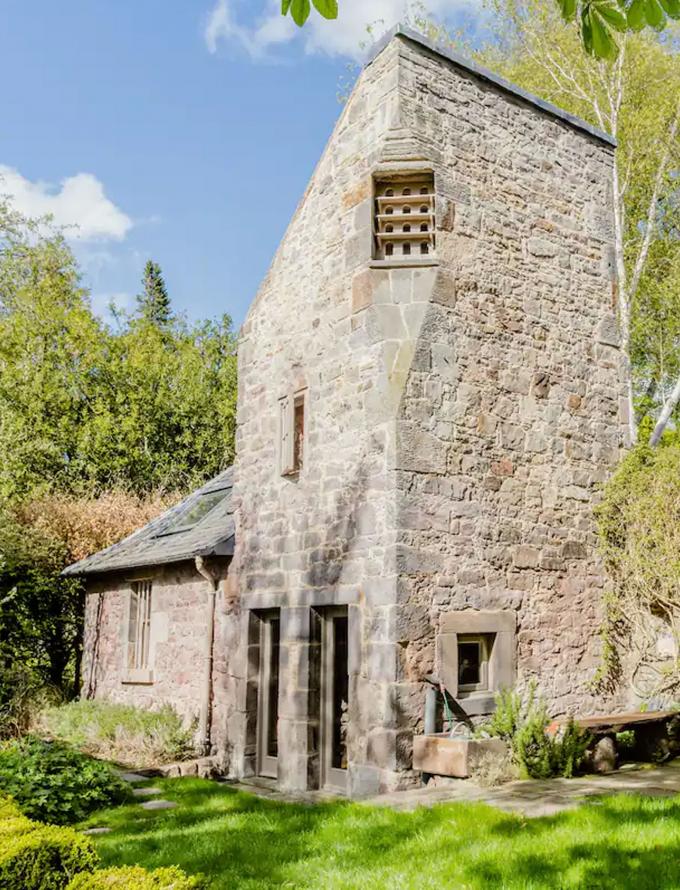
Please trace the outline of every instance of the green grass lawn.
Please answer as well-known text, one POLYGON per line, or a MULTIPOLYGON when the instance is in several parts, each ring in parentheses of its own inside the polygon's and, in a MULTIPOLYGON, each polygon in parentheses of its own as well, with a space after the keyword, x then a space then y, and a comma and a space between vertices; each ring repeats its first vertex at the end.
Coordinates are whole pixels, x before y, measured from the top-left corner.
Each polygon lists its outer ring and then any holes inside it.
POLYGON ((166 798, 179 802, 176 810, 146 811, 133 804, 93 816, 86 825, 107 825, 114 831, 93 837, 105 864, 139 864, 149 867, 178 864, 191 874, 201 872, 212 879, 211 887, 238 890, 266 888, 410 888, 495 888, 636 888, 680 888, 680 798, 647 798, 626 795, 593 801, 554 817, 528 820, 506 814, 482 804, 446 804, 405 814, 341 801, 313 806, 297 805, 268 801, 204 779, 177 779, 154 782, 166 798))

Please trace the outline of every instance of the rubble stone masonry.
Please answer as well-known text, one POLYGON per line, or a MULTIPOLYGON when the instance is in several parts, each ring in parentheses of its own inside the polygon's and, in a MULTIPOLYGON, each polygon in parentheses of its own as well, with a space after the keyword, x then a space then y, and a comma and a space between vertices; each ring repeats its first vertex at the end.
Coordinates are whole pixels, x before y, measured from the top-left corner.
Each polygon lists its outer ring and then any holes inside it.
POLYGON ((230 745, 225 764, 235 776, 247 772, 252 748, 247 677, 249 611, 281 608, 282 646, 279 718, 279 779, 286 788, 310 788, 318 771, 309 679, 310 608, 347 603, 350 628, 349 791, 356 794, 397 788, 415 780, 411 767, 412 734, 423 729, 424 676, 438 670, 435 640, 443 615, 460 610, 510 610, 516 615, 517 679, 535 677, 555 712, 594 707, 587 685, 596 667, 603 573, 597 554, 591 507, 624 442, 624 363, 611 329, 614 289, 611 178, 614 148, 605 141, 465 70, 405 36, 397 36, 368 65, 346 107, 243 327, 239 353, 239 396, 235 496, 237 525, 234 588, 222 601, 227 712, 221 716, 230 745), (373 261, 373 176, 433 170, 436 196, 436 255, 410 265, 373 261), (296 477, 280 476, 277 457, 279 398, 302 387, 308 391, 304 470, 296 477))

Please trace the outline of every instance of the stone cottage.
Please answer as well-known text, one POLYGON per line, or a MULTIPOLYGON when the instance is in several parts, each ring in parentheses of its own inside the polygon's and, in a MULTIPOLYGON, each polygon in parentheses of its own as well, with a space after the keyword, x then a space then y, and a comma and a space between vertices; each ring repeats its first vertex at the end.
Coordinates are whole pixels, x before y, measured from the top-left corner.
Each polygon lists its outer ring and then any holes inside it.
POLYGON ((625 443, 625 365, 616 337, 611 186, 615 145, 608 136, 404 28, 396 28, 375 50, 349 99, 242 328, 240 341, 237 458, 234 468, 131 539, 69 570, 88 576, 86 693, 153 705, 168 701, 199 721, 200 736, 229 776, 269 776, 289 790, 335 786, 354 796, 408 786, 419 778, 412 768, 413 734, 423 731, 428 676, 441 677, 460 711, 473 717, 490 711, 497 688, 535 677, 555 713, 595 708, 587 685, 597 665, 603 570, 596 554, 592 501, 625 443))

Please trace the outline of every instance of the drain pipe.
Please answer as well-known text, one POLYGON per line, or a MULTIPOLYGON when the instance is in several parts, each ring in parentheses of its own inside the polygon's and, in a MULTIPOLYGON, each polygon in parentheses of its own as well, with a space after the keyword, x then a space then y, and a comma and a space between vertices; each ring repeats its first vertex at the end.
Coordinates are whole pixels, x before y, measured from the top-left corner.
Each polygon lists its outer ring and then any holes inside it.
POLYGON ((207 627, 204 645, 203 662, 203 672, 199 718, 199 728, 198 733, 203 756, 209 756, 211 748, 212 698, 213 655, 214 645, 216 596, 219 580, 214 573, 208 567, 202 556, 196 556, 195 561, 195 567, 199 574, 209 582, 209 586, 207 610, 207 627))
POLYGON ((424 735, 433 735, 436 731, 437 697, 439 682, 437 678, 430 674, 425 677, 427 684, 425 697, 424 735))

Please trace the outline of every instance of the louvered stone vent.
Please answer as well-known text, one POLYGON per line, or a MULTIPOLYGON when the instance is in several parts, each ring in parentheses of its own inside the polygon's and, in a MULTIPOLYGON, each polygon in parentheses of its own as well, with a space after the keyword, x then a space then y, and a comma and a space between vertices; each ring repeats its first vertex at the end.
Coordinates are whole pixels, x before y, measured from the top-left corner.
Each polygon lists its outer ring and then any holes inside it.
POLYGON ((408 261, 414 258, 431 257, 435 254, 435 209, 434 178, 432 172, 399 176, 375 180, 375 199, 374 224, 376 259, 383 260, 408 261))

